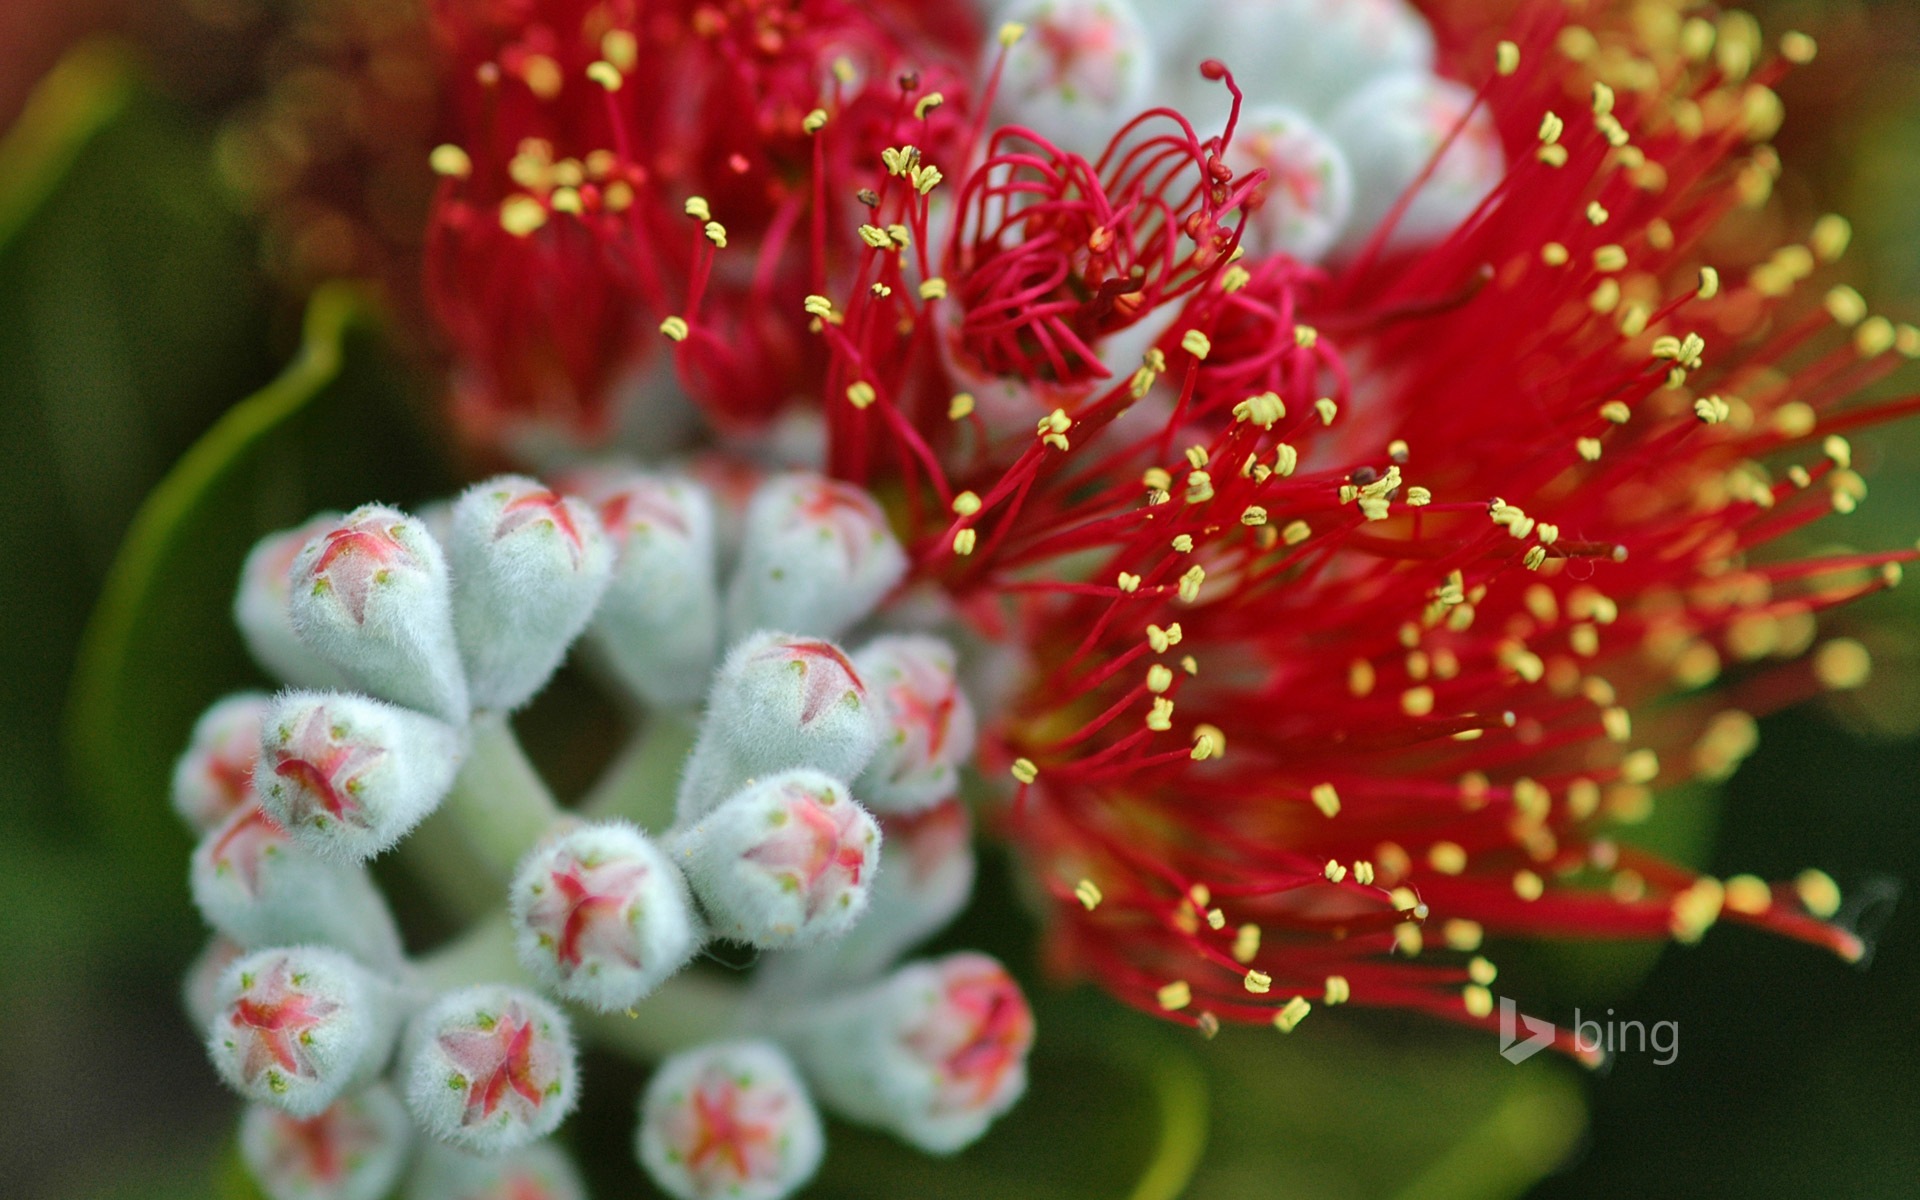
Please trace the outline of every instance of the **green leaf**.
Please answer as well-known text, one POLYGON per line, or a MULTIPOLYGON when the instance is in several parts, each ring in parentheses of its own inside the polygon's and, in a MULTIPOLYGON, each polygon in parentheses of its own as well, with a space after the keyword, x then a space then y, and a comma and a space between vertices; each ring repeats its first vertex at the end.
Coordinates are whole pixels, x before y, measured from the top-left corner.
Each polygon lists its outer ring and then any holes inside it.
POLYGON ((6 247, 59 186, 86 145, 124 111, 134 92, 127 50, 110 43, 92 43, 66 56, 36 88, 30 101, 0 143, 0 212, 0 250, 6 247))

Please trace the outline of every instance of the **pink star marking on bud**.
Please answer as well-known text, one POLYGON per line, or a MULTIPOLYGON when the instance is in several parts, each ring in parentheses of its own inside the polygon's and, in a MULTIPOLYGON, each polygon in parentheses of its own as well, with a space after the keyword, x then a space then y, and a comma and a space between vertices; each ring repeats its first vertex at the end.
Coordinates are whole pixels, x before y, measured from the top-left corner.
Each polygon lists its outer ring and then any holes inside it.
POLYGON ((552 889, 532 911, 532 919, 552 940, 557 960, 569 970, 581 966, 584 945, 591 951, 618 958, 630 966, 640 968, 627 937, 623 936, 623 913, 648 869, 638 863, 609 863, 593 866, 570 860, 564 868, 551 873, 552 889))
POLYGON ((1118 24, 1109 13, 1093 12, 1084 15, 1084 19, 1076 23, 1049 18, 1035 23, 1034 34, 1050 68, 1049 85, 1071 99, 1082 86, 1096 91, 1097 99, 1114 101, 1114 85, 1119 72, 1105 69, 1119 49, 1118 24))
POLYGON ((805 640, 775 643, 762 657, 785 656, 798 668, 804 691, 800 720, 802 725, 810 725, 823 713, 850 694, 858 699, 864 695, 865 687, 853 665, 837 646, 825 641, 805 640))
POLYGON ((303 1120, 278 1111, 271 1116, 278 1133, 272 1160, 273 1174, 278 1177, 308 1180, 327 1185, 337 1185, 345 1176, 349 1163, 379 1141, 380 1132, 376 1123, 350 1103, 340 1103, 311 1119, 303 1120))
POLYGON ((621 490, 600 502, 599 511, 603 523, 615 537, 623 537, 631 527, 659 527, 683 538, 689 533, 684 513, 663 490, 647 486, 636 486, 621 490))
POLYGON ((876 531, 885 526, 884 518, 866 492, 854 486, 836 481, 821 481, 810 484, 803 492, 797 510, 802 522, 819 528, 824 536, 838 542, 849 566, 857 569, 875 541, 876 531))
POLYGON ((372 585, 384 581, 393 566, 411 567, 416 564, 412 553, 397 540, 394 528, 383 527, 381 518, 369 517, 358 522, 333 529, 325 535, 325 546, 309 571, 314 588, 329 587, 344 603, 356 623, 363 623, 372 585))
POLYGON ((234 1039, 247 1041, 239 1073, 249 1085, 272 1066, 298 1077, 315 1075, 305 1044, 305 1036, 340 1008, 336 1003, 298 992, 298 978, 283 957, 263 975, 244 982, 245 993, 229 1007, 229 1023, 234 1039))
POLYGON ((938 760, 951 732, 951 723, 956 704, 956 696, 952 677, 923 664, 916 663, 909 667, 904 679, 887 692, 890 704, 909 729, 922 732, 926 740, 925 752, 929 760, 938 760))
POLYGON ((535 1075, 533 1054, 536 1032, 532 1019, 514 1006, 486 1025, 443 1033, 438 1040, 441 1047, 463 1074, 467 1095, 463 1124, 470 1125, 490 1117, 506 1102, 519 1118, 530 1121, 545 1100, 543 1090, 535 1075))
POLYGON ((353 743, 343 744, 335 740, 339 733, 332 726, 325 705, 315 707, 303 719, 291 742, 272 751, 275 775, 290 782, 297 788, 291 810, 302 822, 322 811, 336 820, 365 828, 362 805, 356 800, 361 775, 388 752, 382 748, 353 743))
POLYGON ((577 568, 585 551, 582 535, 563 499, 553 491, 543 489, 525 493, 508 502, 494 531, 495 541, 500 540, 521 529, 544 522, 550 524, 565 537, 572 562, 577 568))
POLYGON ((974 1108, 993 1102, 1010 1071, 1024 1059, 1033 1037, 1032 1015, 1016 984, 996 964, 950 970, 945 981, 945 1001, 903 1039, 918 1057, 941 1072, 943 1079, 941 1106, 950 1109, 974 1108))
POLYGON ((260 888, 259 876, 264 856, 286 846, 290 840, 287 834, 256 802, 233 818, 211 848, 210 861, 216 872, 230 870, 237 874, 249 895, 258 896, 260 888))
POLYGON ((858 886, 866 858, 865 849, 853 840, 860 812, 851 802, 827 806, 803 788, 791 787, 788 792, 786 811, 790 821, 744 856, 774 873, 788 876, 796 890, 806 894, 806 915, 810 920, 845 889, 858 886))
POLYGON ((771 1174, 778 1163, 770 1161, 777 1152, 777 1130, 788 1103, 786 1095, 740 1087, 733 1078, 713 1069, 692 1087, 676 1141, 682 1143, 683 1160, 701 1194, 717 1194, 723 1189, 771 1174))

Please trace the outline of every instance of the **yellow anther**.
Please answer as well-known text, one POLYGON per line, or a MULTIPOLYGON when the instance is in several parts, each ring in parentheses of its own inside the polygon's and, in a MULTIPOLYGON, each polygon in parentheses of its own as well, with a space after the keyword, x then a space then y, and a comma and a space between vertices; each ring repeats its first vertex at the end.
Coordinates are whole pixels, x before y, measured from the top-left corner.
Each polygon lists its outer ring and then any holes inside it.
POLYGON ((1858 324, 1868 316, 1868 307, 1863 297, 1853 288, 1841 284, 1827 292, 1824 303, 1826 310, 1836 323, 1849 328, 1858 324))
POLYGON ((1147 670, 1146 685, 1150 692, 1157 694, 1166 692, 1173 681, 1174 676, 1171 669, 1161 664, 1154 664, 1147 670))
POLYGON ((1631 419, 1631 409, 1622 401, 1615 400, 1606 402, 1599 410, 1599 415, 1611 424, 1624 425, 1631 419))
POLYGON ((1779 44, 1782 56, 1789 62, 1795 65, 1805 65, 1813 62, 1819 50, 1815 39, 1804 33, 1796 31, 1790 31, 1781 37, 1779 44))
POLYGON ((887 249, 891 244, 891 240, 886 230, 871 224, 862 224, 858 230, 860 236, 872 249, 887 249))
POLYGON ((1165 1011, 1176 1011, 1186 1008, 1191 1002, 1192 996, 1189 984, 1183 980, 1169 983, 1159 988, 1156 994, 1158 1004, 1165 1011))
POLYGON ((1141 583, 1141 575, 1121 571, 1116 576, 1116 586, 1124 593, 1132 594, 1137 591, 1141 583))
POLYGON ((1324 425, 1331 425, 1338 413, 1338 407, 1335 401, 1328 397, 1322 397, 1315 400, 1313 407, 1321 419, 1324 425))
POLYGON ((1881 316, 1873 316, 1860 324, 1855 331, 1854 343, 1857 353, 1863 358, 1875 358, 1893 349, 1897 342, 1898 337, 1895 327, 1891 321, 1881 316))
POLYGON ((1318 332, 1314 327, 1302 324, 1296 324, 1293 331, 1294 339, 1296 346, 1303 349, 1311 349, 1317 344, 1318 332))
MULTIPOLYGON (((1613 706, 1604 709, 1601 714, 1603 728, 1609 740, 1622 743, 1629 741, 1632 735, 1632 721, 1627 709, 1617 706, 1613 706)), ((1592 626, 1583 626, 1590 630, 1592 626)))
POLYGON ((833 310, 832 301, 827 297, 816 294, 810 294, 803 300, 803 308, 805 312, 816 317, 825 318, 831 317, 833 310))
POLYGON ((710 208, 705 198, 696 195, 688 197, 684 203, 683 209, 686 215, 704 223, 712 219, 710 208))
POLYGON ((1725 901, 1725 888, 1719 881, 1710 877, 1702 877, 1673 898, 1670 911, 1670 930, 1678 942, 1696 943, 1718 919, 1725 901))
POLYGON ((1606 223, 1610 216, 1608 210, 1597 201, 1593 201, 1588 205, 1585 215, 1589 223, 1597 227, 1606 223))
POLYGON ((1329 859, 1323 870, 1323 875, 1329 882, 1337 884, 1343 882, 1348 874, 1348 869, 1337 861, 1329 859))
POLYGON ((1569 158, 1568 150, 1564 145, 1553 144, 1540 147, 1536 152, 1537 160, 1548 167, 1556 169, 1565 166, 1569 158))
POLYGON ((600 85, 608 92, 618 92, 624 84, 620 70, 610 63, 602 60, 590 63, 587 67, 585 73, 588 79, 600 85))
POLYGON ((1544 882, 1541 877, 1532 871, 1523 869, 1515 873, 1512 880, 1512 886, 1515 893, 1521 900, 1530 902, 1538 900, 1544 893, 1544 882))
POLYGON ((1830 919, 1836 915, 1841 905, 1841 892, 1834 880, 1823 871, 1809 868, 1796 876, 1794 887, 1798 899, 1810 914, 1823 920, 1830 919))
POLYGON ((1591 109, 1595 116, 1604 116, 1612 113, 1616 99, 1614 89, 1604 82, 1595 82, 1592 87, 1591 96, 1591 109))
POLYGON ((1434 843, 1429 849, 1428 858, 1430 866, 1437 872, 1447 875, 1457 875, 1463 872, 1467 865, 1467 852, 1459 844, 1448 841, 1434 843))
POLYGON ((1221 275, 1221 285, 1222 291, 1231 294, 1236 293, 1244 289, 1251 280, 1251 273, 1237 264, 1228 267, 1221 275))
POLYGON ((1207 574, 1201 565, 1195 564, 1179 578, 1178 593, 1181 600, 1189 604, 1195 603, 1207 574))
POLYGON ((1273 1023, 1282 1033, 1291 1033, 1311 1011, 1311 1004, 1303 997, 1295 996, 1274 1016, 1273 1023))
POLYGON ((1156 653, 1165 653, 1170 646, 1178 644, 1181 638, 1180 626, 1177 622, 1165 629, 1153 624, 1147 627, 1147 635, 1150 648, 1156 653))
POLYGON ((1291 444, 1282 443, 1276 446, 1273 473, 1281 478, 1290 477, 1297 468, 1299 457, 1298 452, 1291 444))
POLYGON ((1373 864, 1369 861, 1361 860, 1353 863, 1353 874, 1356 882, 1362 885, 1371 885, 1375 882, 1376 874, 1373 864))
POLYGON ((1285 526, 1281 533, 1282 541, 1289 546, 1297 545, 1307 540, 1311 535, 1311 528, 1304 519, 1296 519, 1285 526))
POLYGON ((1270 430, 1276 422, 1284 418, 1286 414, 1285 404, 1276 393, 1268 391, 1241 401, 1231 411, 1237 420, 1246 421, 1270 430))
POLYGON ((952 397, 949 403, 947 415, 950 420, 958 421, 967 418, 974 410, 975 404, 974 397, 969 393, 958 393, 952 397))
POLYGON ((1238 927, 1230 952, 1235 960, 1243 964, 1249 963, 1258 955, 1261 939, 1261 930, 1257 924, 1247 923, 1238 927))
POLYGON ((1850 443, 1841 435, 1829 435, 1823 442, 1823 453, 1839 468, 1843 470, 1851 468, 1852 464, 1850 443))
POLYGON ((1005 22, 998 28, 997 39, 1001 47, 1011 47, 1023 37, 1026 31, 1026 25, 1015 22, 1005 22))
POLYGON ((1171 729, 1174 704, 1170 699, 1163 696, 1156 697, 1145 720, 1146 727, 1153 732, 1166 732, 1171 729))
POLYGON ((1198 329, 1190 329, 1182 336, 1181 343, 1182 348, 1197 359, 1203 360, 1208 357, 1211 349, 1211 342, 1207 335, 1198 329))
POLYGON ((541 228, 547 221, 547 208, 533 197, 522 194, 514 194, 502 201, 499 211, 499 219, 502 229, 516 237, 527 237, 541 228))
POLYGON ((943 95, 938 92, 932 92, 921 98, 916 104, 914 110, 915 118, 924 120, 929 112, 941 105, 944 101, 943 95))
POLYGON ((1189 676, 1198 676, 1198 670, 1197 659, 1191 655, 1185 655, 1179 660, 1182 668, 1189 676))
POLYGON ((1492 1012, 1494 1007, 1494 998, 1488 988, 1477 984, 1468 984, 1462 990, 1463 1005, 1468 1014, 1477 1019, 1487 1018, 1492 1012))
POLYGON ((1171 541, 1171 546, 1177 553, 1186 554, 1192 551, 1194 544, 1194 540, 1190 534, 1183 533, 1175 536, 1171 541))
POLYGON ((1349 982, 1344 976, 1332 975, 1325 978, 1323 998, 1326 1005, 1333 1006, 1347 1002, 1351 995, 1349 982))
POLYGON ((1621 778, 1631 784, 1647 784, 1658 776, 1660 768, 1658 756, 1654 750, 1642 747, 1628 754, 1621 762, 1619 769, 1621 778))
POLYGON ((1710 266, 1700 268, 1698 286, 1696 292, 1697 298, 1703 300, 1713 299, 1718 294, 1720 287, 1720 278, 1716 269, 1710 266))
POLYGON ((1513 75, 1520 65, 1521 53, 1516 43, 1508 40, 1501 40, 1496 47, 1496 69, 1498 74, 1504 77, 1513 75))
POLYGON ((1724 422, 1730 418, 1732 410, 1730 405, 1720 397, 1716 395, 1697 399, 1692 406, 1698 419, 1707 424, 1716 424, 1724 422))
POLYGON ((1075 885, 1074 894, 1088 912, 1097 908, 1103 898, 1102 892, 1092 880, 1083 878, 1075 885))
POLYGON ((947 283, 942 277, 933 277, 923 281, 918 288, 919 298, 928 301, 946 298, 948 292, 947 283))
POLYGON ((1564 244, 1557 242, 1548 242, 1541 249, 1540 257, 1546 265, 1556 267, 1563 265, 1570 260, 1570 253, 1564 244))
POLYGON ((661 332, 671 340, 682 343, 689 335, 690 331, 689 323, 682 317, 677 315, 670 315, 661 321, 659 327, 661 332))
POLYGON ((863 380, 851 384, 845 389, 845 394, 849 402, 854 408, 863 410, 875 402, 877 395, 873 385, 863 380))
POLYGON ((1538 132, 1538 140, 1545 145, 1550 145, 1558 143, 1564 131, 1564 121, 1552 111, 1548 111, 1543 116, 1538 132))
POLYGON ((1442 923, 1441 930, 1442 939, 1449 948, 1457 952, 1470 953, 1479 949, 1483 942, 1484 936, 1483 927, 1476 922, 1466 919, 1452 918, 1442 923))
POLYGON ((704 224, 703 231, 706 237, 718 248, 725 248, 727 244, 726 229, 720 222, 709 220, 704 224))
POLYGON ((559 63, 549 56, 536 54, 527 56, 522 62, 521 77, 529 89, 541 100, 552 100, 558 96, 564 86, 564 77, 559 63))
POLYGON ((1249 993, 1260 995, 1266 994, 1271 990, 1272 978, 1268 973, 1257 970, 1249 970, 1244 979, 1244 986, 1249 993))
POLYGON ((552 211, 578 215, 584 211, 582 198, 579 192, 571 187, 559 187, 550 195, 548 203, 552 211))
POLYGON ((801 122, 803 130, 809 135, 816 134, 828 123, 828 115, 824 109, 816 108, 807 113, 801 122))
POLYGON ((1011 766, 1010 770, 1015 779, 1022 784, 1032 784, 1038 777, 1038 767, 1029 759, 1022 757, 1016 759, 1011 766))
POLYGON ((434 148, 429 156, 429 164, 434 173, 442 177, 464 179, 470 177, 472 169, 472 161, 467 152, 459 146, 451 144, 442 144, 434 148))
POLYGON ((908 173, 909 182, 922 197, 927 195, 944 180, 944 175, 936 165, 924 164, 911 168, 908 173))
POLYGON ((1815 223, 1809 241, 1809 247, 1821 262, 1832 263, 1844 255, 1850 244, 1852 236, 1852 224, 1844 217, 1837 214, 1826 214, 1815 223))
POLYGON ((1813 672, 1822 686, 1830 690, 1852 690, 1863 686, 1870 678, 1872 666, 1870 653, 1862 643, 1852 638, 1837 638, 1829 641, 1820 646, 1813 656, 1813 672))
POLYGON ((1341 811, 1341 803, 1337 790, 1331 782, 1324 782, 1313 786, 1310 793, 1312 801, 1325 817, 1332 818, 1341 811))
POLYGON ((977 543, 977 531, 971 528, 965 528, 956 532, 953 541, 953 549, 956 554, 962 557, 972 555, 977 543))
POLYGON ((1400 696, 1401 708, 1405 714, 1412 717, 1424 717, 1432 713, 1435 703, 1435 695, 1432 688, 1422 685, 1405 690, 1400 696))
POLYGON ((1742 874, 1729 878, 1724 885, 1724 903, 1727 910, 1747 915, 1756 915, 1766 912, 1772 905, 1772 890, 1767 883, 1754 875, 1742 874))
POLYGON ((1267 523, 1268 515, 1266 509, 1260 506, 1250 506, 1242 512, 1240 519, 1241 523, 1246 526, 1262 526, 1267 523))

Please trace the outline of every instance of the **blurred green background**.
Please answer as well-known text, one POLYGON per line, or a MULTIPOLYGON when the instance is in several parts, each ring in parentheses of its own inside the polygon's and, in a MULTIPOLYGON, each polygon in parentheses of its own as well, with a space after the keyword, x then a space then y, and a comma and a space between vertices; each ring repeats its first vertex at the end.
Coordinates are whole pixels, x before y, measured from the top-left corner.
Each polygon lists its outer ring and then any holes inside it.
MULTIPOLYGON (((369 301, 338 292, 308 319, 292 294, 326 259, 287 246, 276 201, 235 186, 232 113, 256 101, 266 49, 300 18, 365 12, 362 0, 7 0, 0 12, 0 655, 0 1191, 27 1199, 247 1195, 227 1161, 235 1103, 216 1085, 176 1000, 178 975, 203 938, 184 889, 187 839, 164 809, 164 779, 188 724, 213 694, 256 681, 224 616, 240 552, 252 537, 324 506, 415 501, 451 487, 462 471, 422 417, 433 399, 418 359, 369 301), (147 518, 86 650, 104 689, 71 691, 83 634, 141 501, 218 419, 250 395, 147 518)), ((1879 952, 1865 970, 1742 929, 1718 928, 1699 946, 1642 954, 1556 948, 1503 951, 1502 991, 1539 998, 1542 1011, 1678 1022, 1681 1053, 1669 1067, 1629 1054, 1601 1077, 1546 1058, 1508 1067, 1487 1038, 1388 1017, 1314 1018, 1292 1037, 1234 1030, 1210 1044, 1122 1012, 1088 991, 1041 994, 1044 1043, 1033 1094, 983 1145, 943 1164, 837 1128, 819 1196, 1173 1196, 1187 1196, 1482 1197, 1914 1195, 1920 1164, 1920 918, 1890 897, 1920 873, 1920 590, 1909 586, 1844 618, 1876 650, 1876 681, 1842 705, 1778 716, 1718 805, 1672 805, 1706 868, 1781 877, 1817 863, 1874 906, 1879 952)), ((1849 276, 1880 311, 1920 318, 1920 6, 1912 3, 1760 4, 1769 31, 1800 27, 1821 38, 1821 60, 1787 85, 1785 213, 1847 212, 1857 229, 1849 276)), ((1920 435, 1911 427, 1859 441, 1876 495, 1858 516, 1821 532, 1871 546, 1908 543, 1920 529, 1920 435)), ((637 1069, 592 1059, 587 1109, 570 1130, 604 1195, 646 1195, 624 1147, 637 1069)), ((1000 862, 990 859, 981 901, 950 937, 1031 964, 1031 936, 1000 862)), ((584 687, 570 681, 523 722, 530 743, 553 747, 584 687)))

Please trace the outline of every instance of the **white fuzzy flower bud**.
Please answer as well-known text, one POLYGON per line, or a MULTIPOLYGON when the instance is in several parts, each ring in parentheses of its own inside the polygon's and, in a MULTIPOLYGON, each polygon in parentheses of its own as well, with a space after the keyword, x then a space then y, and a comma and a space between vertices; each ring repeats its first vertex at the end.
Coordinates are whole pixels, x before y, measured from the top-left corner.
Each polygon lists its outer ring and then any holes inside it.
MULTIPOLYGON (((994 107, 1005 123, 1028 126, 1062 148, 1092 158, 1098 155, 1123 122, 1150 104, 1149 90, 1156 61, 1154 44, 1131 0, 1016 0, 999 18, 1026 26, 1025 35, 1008 49, 994 107)), ((986 70, 1002 52, 997 39, 986 46, 986 70)))
POLYGON ((930 1153, 952 1153, 975 1141, 1025 1091, 1027 1058, 1035 1034, 1031 1011, 1017 984, 994 959, 975 953, 962 953, 906 966, 873 988, 824 1007, 794 1041, 795 1053, 824 1104, 851 1120, 881 1128, 930 1153))
POLYGON ((586 1200, 587 1191, 570 1156, 553 1142, 536 1142, 510 1154, 485 1157, 431 1141, 423 1147, 404 1194, 407 1200, 586 1200))
POLYGON ((786 1054, 764 1040, 709 1044, 676 1055, 661 1063, 643 1095, 635 1144, 637 1157, 655 1184, 677 1200, 782 1200, 804 1186, 818 1169, 825 1148, 821 1119, 786 1054))
POLYGON ((218 991, 220 980, 230 964, 247 953, 245 947, 225 935, 215 934, 189 966, 182 981, 181 997, 184 1009, 195 1029, 208 1028, 218 1011, 218 991))
POLYGON ((815 637, 835 637, 867 615, 904 575, 908 561, 878 504, 862 488, 816 475, 796 473, 772 477, 760 486, 748 508, 740 559, 727 596, 728 631, 735 641, 759 629, 787 629, 815 637))
POLYGON ((703 933, 681 870, 639 830, 621 821, 576 826, 535 849, 521 864, 507 895, 520 961, 542 986, 561 996, 604 1012, 629 1009, 692 959, 702 945, 703 933))
POLYGON ((883 815, 919 811, 957 794, 960 768, 972 754, 976 729, 973 711, 957 680, 957 652, 941 638, 904 635, 877 638, 855 654, 852 661, 882 717, 883 730, 878 749, 854 784, 856 792, 872 810, 883 815))
POLYGON ((1249 212, 1241 243, 1251 257, 1264 257, 1278 252, 1302 262, 1315 263, 1336 244, 1350 217, 1354 202, 1352 173, 1341 148, 1301 111, 1281 105, 1260 105, 1244 110, 1225 159, 1237 179, 1263 169, 1268 176, 1247 204, 1249 212))
POLYGON ((255 783, 263 807, 303 846, 318 854, 355 861, 368 859, 393 846, 446 797, 465 751, 464 732, 419 713, 351 693, 293 692, 278 697, 264 718, 255 783))
POLYGON ((785 1005, 793 995, 829 993, 863 985, 887 969, 900 955, 946 926, 965 905, 974 884, 975 868, 967 810, 957 799, 909 816, 888 816, 882 822, 885 846, 875 873, 867 913, 844 936, 795 951, 765 954, 754 978, 755 992, 771 1005, 785 1005))
POLYGON ((409 1117, 397 1097, 384 1084, 376 1084, 339 1100, 318 1115, 303 1119, 264 1105, 249 1105, 242 1117, 239 1132, 239 1156, 268 1200, 380 1200, 391 1192, 404 1167, 413 1138, 409 1117))
POLYGON ((257 947, 313 942, 334 946, 380 968, 396 965, 403 959, 400 938, 385 900, 362 866, 314 855, 294 843, 290 835, 257 803, 249 803, 203 837, 191 857, 190 888, 194 902, 209 925, 243 945, 257 947))
POLYGON ((315 1117, 348 1089, 368 1081, 379 1072, 391 1050, 397 1025, 397 1000, 390 987, 343 953, 323 947, 297 946, 262 950, 230 963, 216 990, 217 1013, 209 1024, 207 1046, 216 1071, 241 1095, 300 1117, 315 1117))
POLYGON ((309 541, 337 527, 342 515, 330 512, 319 514, 301 526, 268 535, 254 546, 244 563, 234 604, 234 619, 255 661, 271 676, 290 687, 337 688, 347 684, 347 676, 302 641, 294 631, 290 609, 290 573, 293 562, 309 541))
POLYGON ((581 495, 595 506, 616 550, 612 581, 594 618, 590 635, 622 682, 648 702, 673 708, 694 704, 704 695, 719 651, 720 613, 714 500, 706 488, 684 477, 628 472, 587 475, 576 483, 581 495))
POLYGON ((1202 80, 1198 69, 1204 60, 1217 59, 1231 69, 1249 104, 1279 103, 1322 117, 1346 96, 1381 75, 1400 72, 1431 73, 1435 55, 1434 37, 1425 19, 1405 0, 1235 0, 1230 4, 1198 5, 1177 0, 1148 0, 1156 8, 1178 7, 1185 30, 1175 52, 1163 56, 1157 100, 1175 105, 1204 136, 1223 127, 1231 100, 1222 84, 1202 80))
POLYGON ((253 768, 259 753, 261 719, 271 700, 264 693, 248 692, 227 696, 210 707, 195 724, 187 749, 176 763, 170 792, 174 809, 196 833, 203 834, 223 823, 234 812, 255 799, 253 768))
POLYGON ((408 1036, 403 1071, 406 1101, 417 1122, 433 1137, 482 1154, 502 1154, 549 1134, 559 1125, 578 1097, 578 1074, 571 1031, 561 1011, 529 992, 501 985, 479 985, 444 994, 416 1018, 408 1036))
POLYGON ((845 933, 865 910, 881 842, 880 828, 840 782, 817 771, 803 769, 772 775, 748 786, 691 827, 677 834, 671 849, 710 918, 714 934, 766 948, 791 948, 845 933))
POLYGON ((461 724, 470 713, 467 686, 453 631, 450 575, 440 547, 418 519, 386 506, 370 505, 359 508, 308 542, 295 558, 289 574, 291 624, 304 642, 368 693, 461 724))
POLYGON ((455 629, 474 706, 508 712, 525 704, 547 681, 592 616, 610 577, 613 551, 594 511, 580 500, 562 497, 532 479, 507 475, 470 487, 454 505, 445 552, 454 581, 453 608, 455 629))
MULTIPOLYGON (((1415 181, 1472 106, 1475 93, 1460 84, 1427 74, 1404 73, 1381 77, 1348 98, 1327 120, 1327 129, 1346 154, 1354 176, 1355 209, 1339 246, 1349 252, 1365 244, 1415 181)), ((1504 176, 1504 157, 1497 130, 1483 106, 1465 124, 1400 217, 1386 243, 1388 247, 1417 245, 1442 237, 1470 215, 1504 176)))
POLYGON ((679 787, 676 809, 683 824, 708 811, 753 779, 788 768, 810 767, 840 779, 855 778, 872 758, 881 740, 882 718, 854 664, 839 647, 828 641, 765 631, 737 644, 716 674, 706 716, 679 787))

